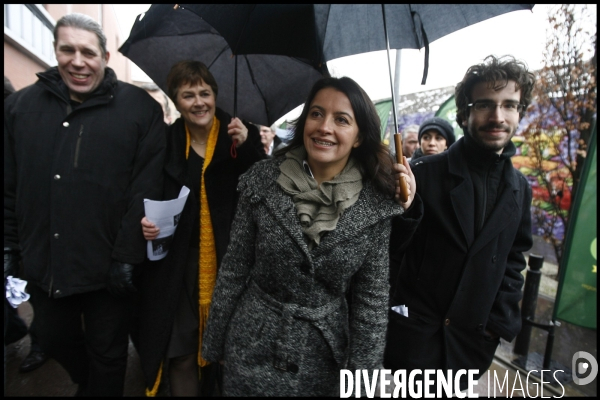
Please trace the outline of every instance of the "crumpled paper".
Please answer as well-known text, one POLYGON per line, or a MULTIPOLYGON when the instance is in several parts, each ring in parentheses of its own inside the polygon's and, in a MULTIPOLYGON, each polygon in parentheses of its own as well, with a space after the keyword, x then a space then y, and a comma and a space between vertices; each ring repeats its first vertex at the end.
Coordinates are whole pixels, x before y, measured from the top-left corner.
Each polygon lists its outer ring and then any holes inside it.
POLYGON ((25 292, 25 288, 28 282, 17 278, 12 277, 14 276, 7 276, 6 293, 6 297, 9 303, 13 308, 17 308, 19 304, 25 301, 29 301, 30 295, 25 292))

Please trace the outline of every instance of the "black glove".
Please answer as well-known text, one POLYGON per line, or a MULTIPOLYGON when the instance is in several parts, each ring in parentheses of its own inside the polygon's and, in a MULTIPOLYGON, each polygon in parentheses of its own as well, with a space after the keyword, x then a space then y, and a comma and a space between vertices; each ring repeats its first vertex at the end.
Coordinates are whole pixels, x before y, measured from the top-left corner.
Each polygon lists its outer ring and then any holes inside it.
POLYGON ((114 296, 118 297, 122 297, 126 295, 136 293, 137 290, 133 284, 134 265, 113 260, 110 267, 107 286, 108 291, 114 296))
POLYGON ((14 249, 5 247, 4 250, 4 279, 6 280, 9 275, 16 276, 18 272, 19 268, 20 255, 18 251, 14 249))

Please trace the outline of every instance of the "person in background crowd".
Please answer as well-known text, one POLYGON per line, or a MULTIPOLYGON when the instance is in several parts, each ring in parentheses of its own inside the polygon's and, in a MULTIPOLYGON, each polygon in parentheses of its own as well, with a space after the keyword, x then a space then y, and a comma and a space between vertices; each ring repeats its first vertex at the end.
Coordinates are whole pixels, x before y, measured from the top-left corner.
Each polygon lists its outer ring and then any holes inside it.
POLYGON ((20 257, 35 313, 35 323, 41 347, 65 369, 74 383, 78 384, 77 396, 122 396, 127 363, 129 326, 134 288, 132 281, 135 266, 144 260, 146 244, 138 224, 143 215, 143 198, 158 198, 161 186, 166 134, 160 106, 144 90, 118 80, 113 70, 107 66, 110 56, 101 26, 87 15, 73 13, 58 19, 54 29, 54 49, 58 65, 38 74, 38 82, 9 96, 5 101, 4 134, 4 252, 5 274, 15 274, 20 257))
POLYGON ((285 146, 281 138, 276 135, 276 129, 275 125, 268 127, 270 126, 259 125, 261 140, 264 147, 265 152, 268 156, 272 156, 274 152, 281 148, 281 147, 285 146))
POLYGON ((411 162, 425 155, 431 155, 441 153, 450 147, 455 141, 455 137, 454 130, 450 123, 442 118, 437 117, 433 117, 424 121, 420 126, 418 132, 418 139, 420 146, 413 155, 411 162))
MULTIPOLYGON (((167 255, 163 260, 147 262, 142 275, 138 350, 149 394, 154 396, 158 390, 163 367, 167 362, 171 396, 212 396, 218 393, 217 384, 220 379, 220 367, 218 363, 208 363, 201 351, 200 339, 204 330, 218 270, 229 242, 230 230, 238 199, 236 188, 239 176, 254 163, 266 157, 257 127, 232 117, 216 106, 218 87, 214 77, 203 63, 196 61, 181 61, 172 67, 167 79, 168 93, 181 115, 169 128, 163 199, 177 198, 183 185, 191 189, 167 255), (231 151, 235 142, 236 148, 237 155, 231 151)), ((146 240, 154 240, 159 235, 159 228, 145 217, 142 220, 142 229, 146 240)))
MULTIPOLYGON (((532 98, 534 76, 523 63, 509 56, 501 58, 489 56, 482 63, 470 67, 455 90, 457 113, 456 121, 466 134, 446 151, 410 162, 417 184, 417 191, 424 203, 424 216, 408 247, 401 247, 404 232, 393 228, 390 243, 390 268, 392 276, 391 306, 405 305, 408 309, 406 316, 390 310, 384 366, 394 371, 402 369, 409 373, 414 370, 479 370, 476 380, 489 368, 501 338, 511 342, 521 329, 520 303, 524 278, 521 273, 526 265, 523 253, 532 247, 530 207, 532 196, 528 180, 512 165, 511 158, 517 150, 511 140, 532 98)), ((461 381, 461 389, 466 389, 466 374, 461 381)))
POLYGON ((219 272, 206 331, 203 340, 203 357, 212 362, 224 362, 223 395, 231 396, 339 396, 340 368, 375 370, 381 366, 387 319, 389 255, 388 243, 392 222, 399 225, 408 238, 418 223, 422 210, 407 161, 396 166, 409 186, 410 195, 406 203, 400 203, 398 192, 394 201, 398 176, 392 174, 394 165, 387 149, 381 141, 379 117, 371 100, 355 81, 345 78, 323 78, 316 82, 295 125, 293 138, 288 146, 270 160, 258 163, 240 178, 239 189, 240 200, 231 233, 231 241, 219 272))
POLYGON ((141 88, 145 90, 161 105, 163 112, 164 116, 164 120, 167 125, 170 125, 172 122, 171 112, 169 102, 169 100, 167 96, 156 84, 152 83, 147 83, 142 85, 141 84, 141 88))
POLYGON ((413 156, 414 151, 419 148, 419 143, 418 136, 419 126, 415 124, 411 124, 404 128, 402 132, 402 145, 403 155, 409 159, 413 156))

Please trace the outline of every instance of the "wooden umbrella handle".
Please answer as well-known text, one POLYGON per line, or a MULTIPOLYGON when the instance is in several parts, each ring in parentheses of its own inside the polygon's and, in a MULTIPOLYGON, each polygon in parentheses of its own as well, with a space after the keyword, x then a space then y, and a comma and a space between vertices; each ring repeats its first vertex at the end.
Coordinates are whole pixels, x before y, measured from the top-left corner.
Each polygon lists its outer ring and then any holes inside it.
MULTIPOLYGON (((394 134, 394 138, 396 150, 396 159, 398 164, 403 164, 403 158, 402 147, 401 134, 397 133, 394 134)), ((408 191, 405 180, 400 175, 399 177, 400 195, 400 199, 402 203, 408 201, 408 191)))

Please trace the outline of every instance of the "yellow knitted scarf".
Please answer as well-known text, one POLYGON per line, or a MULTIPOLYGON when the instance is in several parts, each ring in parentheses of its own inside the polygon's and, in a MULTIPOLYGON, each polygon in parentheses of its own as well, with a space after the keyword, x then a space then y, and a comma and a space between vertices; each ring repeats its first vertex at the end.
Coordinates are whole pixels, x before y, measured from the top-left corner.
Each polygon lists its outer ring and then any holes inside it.
MULTIPOLYGON (((201 357, 202 346, 202 336, 208 319, 208 315, 217 274, 217 260, 213 229, 207 197, 205 185, 205 170, 212 160, 220 126, 219 120, 213 116, 213 124, 208 136, 207 141, 205 159, 203 166, 202 173, 200 196, 200 241, 199 264, 199 338, 198 365, 202 367, 210 364, 201 357)), ((188 158, 190 145, 190 134, 186 125, 186 159, 188 158)))
MULTIPOLYGON (((213 292, 216 281, 217 271, 217 260, 215 243, 212 222, 206 192, 204 175, 207 167, 212 160, 220 126, 219 120, 213 116, 213 124, 208 136, 207 141, 205 159, 203 166, 202 173, 200 195, 200 240, 199 263, 199 337, 198 366, 203 367, 210 363, 201 357, 202 348, 202 338, 208 317, 213 292)), ((159 386, 162 374, 162 370, 163 362, 161 365, 154 386, 151 390, 146 389, 146 396, 151 397, 156 396, 159 386)), ((190 133, 186 124, 186 160, 189 156, 190 142, 190 133)))

